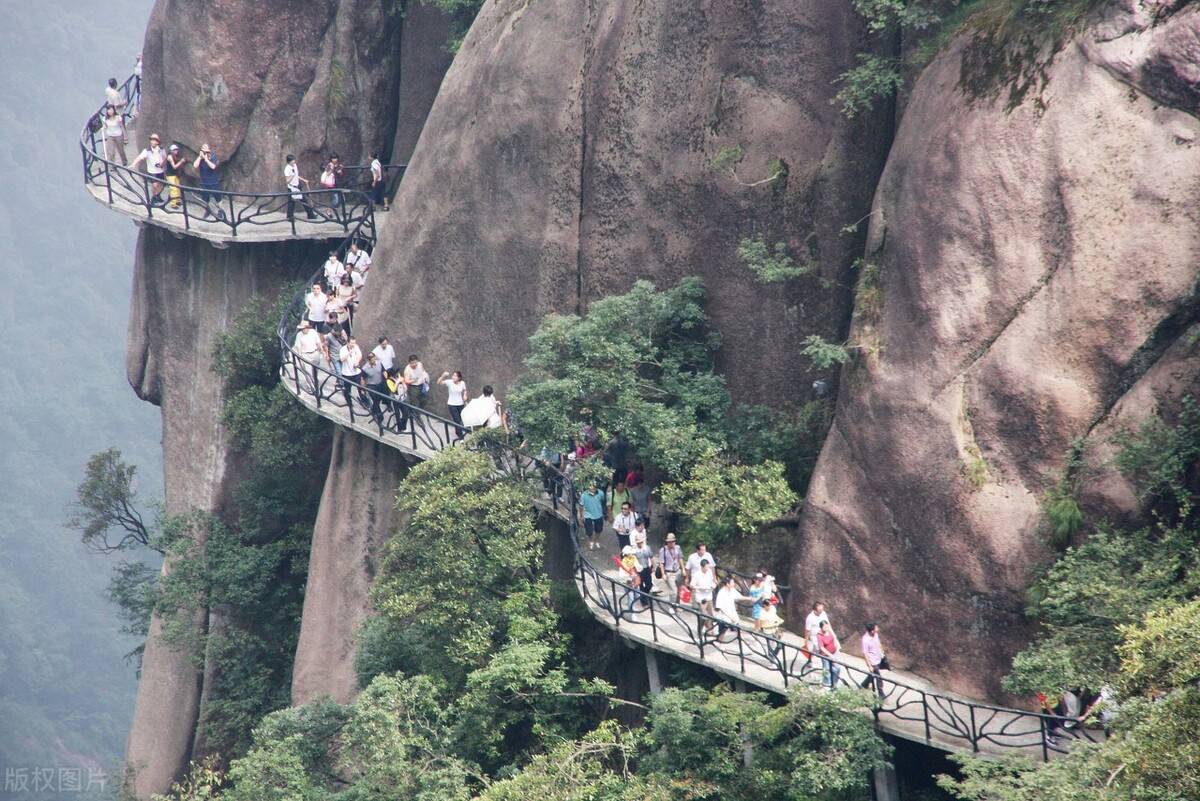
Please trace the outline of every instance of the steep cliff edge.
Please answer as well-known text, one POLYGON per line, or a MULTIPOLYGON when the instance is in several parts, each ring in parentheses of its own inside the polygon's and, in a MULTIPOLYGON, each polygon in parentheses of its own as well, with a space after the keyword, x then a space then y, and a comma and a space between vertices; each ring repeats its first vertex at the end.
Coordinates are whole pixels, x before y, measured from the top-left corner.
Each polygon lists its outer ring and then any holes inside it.
MULTIPOLYGON (((403 26, 399 3, 391 11, 367 0, 329 0, 318 2, 220 0, 203 4, 161 0, 154 8, 145 39, 144 112, 137 129, 138 144, 152 130, 195 147, 208 140, 222 159, 225 188, 246 191, 278 191, 284 154, 296 153, 306 174, 316 172, 319 156, 336 149, 351 164, 371 149, 390 145, 401 125, 417 131, 429 106, 416 103, 400 108, 402 85, 411 97, 430 96, 440 81, 442 67, 400 69, 401 38, 409 37, 419 54, 430 37, 441 37, 438 15, 424 14, 422 25, 403 26)), ((273 297, 313 271, 323 259, 321 243, 241 246, 224 249, 146 229, 138 243, 128 355, 129 380, 140 396, 162 407, 167 513, 196 509, 222 514, 239 470, 220 421, 223 398, 220 378, 212 372, 211 356, 214 338, 247 302, 259 296, 273 297)), ((205 751, 198 725, 204 716, 205 679, 212 680, 212 666, 200 666, 160 643, 157 619, 147 646, 127 754, 138 798, 165 791, 192 757, 205 751)), ((221 625, 214 613, 202 612, 196 622, 207 631, 221 625)))
POLYGON ((1200 371, 1193 342, 1184 333, 1196 319, 1198 167, 1195 66, 1200 13, 1160 3, 1156 16, 1134 3, 1109 9, 1105 18, 1069 43, 1045 69, 1041 95, 1007 112, 1002 99, 968 97, 960 83, 969 41, 959 41, 936 59, 914 87, 877 193, 866 258, 879 267, 878 280, 862 288, 851 337, 864 351, 845 371, 835 422, 818 462, 796 546, 792 583, 827 598, 846 632, 868 619, 878 620, 897 659, 953 688, 994 696, 1012 655, 1029 636, 1022 615, 1024 587, 1048 554, 1040 528, 1039 496, 1063 468, 1072 440, 1099 433, 1107 420, 1135 421, 1150 412, 1156 394, 1194 391, 1200 371))
MULTIPOLYGON (((684 275, 703 275, 711 294, 711 313, 724 338, 721 360, 736 398, 784 403, 806 398, 796 391, 797 375, 809 384, 799 342, 811 333, 838 338, 846 323, 856 244, 838 231, 866 214, 891 131, 873 119, 850 123, 831 104, 835 80, 865 43, 851 7, 799 6, 793 3, 731 4, 565 0, 531 3, 505 1, 485 4, 442 84, 392 211, 383 217, 371 282, 356 327, 361 340, 387 333, 401 353, 418 352, 429 369, 462 369, 474 390, 489 382, 502 392, 520 371, 527 338, 546 312, 575 312, 597 298, 626 291, 637 277, 668 285, 684 275), (735 256, 739 239, 757 234, 816 264, 813 274, 784 286, 762 287, 735 256), (713 164, 723 151, 742 151, 735 170, 713 164)), ((379 488, 330 475, 314 540, 347 564, 310 577, 309 594, 337 599, 338 608, 365 609, 371 553, 387 530, 336 510, 377 506, 379 488)), ((311 635, 307 605, 296 674, 294 701, 352 687, 353 615, 335 634, 311 635)), ((347 445, 339 471, 365 477, 379 460, 373 445, 347 445)), ((434 390, 430 401, 438 408, 445 397, 434 390)))

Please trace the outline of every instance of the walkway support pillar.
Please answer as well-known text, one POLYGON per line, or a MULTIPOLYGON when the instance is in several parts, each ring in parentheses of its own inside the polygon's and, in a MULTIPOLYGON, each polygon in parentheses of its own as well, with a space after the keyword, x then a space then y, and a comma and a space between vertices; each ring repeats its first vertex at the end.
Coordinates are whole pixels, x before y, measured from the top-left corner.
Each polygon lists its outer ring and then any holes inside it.
POLYGON ((657 652, 651 648, 647 647, 643 647, 647 670, 649 688, 651 695, 658 695, 662 690, 662 685, 657 658, 657 652))
POLYGON ((900 795, 896 771, 891 764, 882 768, 877 768, 872 771, 872 780, 874 801, 900 801, 900 795))

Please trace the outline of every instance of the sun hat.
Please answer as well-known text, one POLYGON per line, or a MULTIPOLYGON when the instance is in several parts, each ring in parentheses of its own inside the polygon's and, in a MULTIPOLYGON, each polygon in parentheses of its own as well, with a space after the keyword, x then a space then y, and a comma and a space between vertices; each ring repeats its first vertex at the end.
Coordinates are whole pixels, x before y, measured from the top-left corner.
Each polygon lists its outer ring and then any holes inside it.
POLYGON ((668 533, 666 536, 665 541, 669 543, 670 542, 676 542, 676 535, 673 533, 668 533))
POLYGON ((635 549, 630 545, 627 545, 622 547, 622 555, 631 555, 635 553, 635 549))

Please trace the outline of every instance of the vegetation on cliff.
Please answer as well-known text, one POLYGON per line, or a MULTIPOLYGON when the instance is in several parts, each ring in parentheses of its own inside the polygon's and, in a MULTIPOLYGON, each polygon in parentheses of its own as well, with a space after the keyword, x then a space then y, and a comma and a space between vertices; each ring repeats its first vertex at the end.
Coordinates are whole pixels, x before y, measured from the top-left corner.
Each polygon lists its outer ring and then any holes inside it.
POLYGON ((229 758, 248 749, 250 731, 266 713, 289 704, 291 667, 298 634, 309 547, 322 476, 309 468, 328 448, 328 426, 304 412, 278 384, 278 353, 272 321, 278 319, 277 303, 250 304, 217 340, 213 365, 225 384, 224 423, 245 467, 235 490, 233 507, 219 516, 189 511, 167 516, 152 502, 153 514, 140 512, 133 467, 124 463, 114 448, 94 455, 88 463, 72 520, 85 544, 98 551, 123 554, 110 581, 109 596, 120 608, 129 632, 147 637, 151 612, 159 613, 164 639, 208 667, 213 678, 198 736, 203 751, 229 758), (142 560, 148 550, 163 555, 171 569, 162 577, 142 560))
POLYGON ((1200 664, 1193 638, 1200 611, 1200 403, 1188 397, 1171 423, 1157 416, 1137 430, 1121 433, 1116 465, 1137 487, 1148 508, 1148 524, 1130 529, 1101 520, 1084 542, 1067 550, 1030 589, 1029 612, 1042 626, 1042 635, 1016 659, 1005 684, 1014 692, 1055 694, 1065 688, 1107 688, 1113 699, 1094 710, 1111 717, 1111 735, 1102 747, 1073 745, 1069 757, 1046 764, 964 762, 964 779, 943 783, 964 801, 1032 801, 1045 798, 1078 801, 1116 801, 1129 798, 1178 801, 1200 797, 1200 746, 1194 734, 1200 729, 1200 664))

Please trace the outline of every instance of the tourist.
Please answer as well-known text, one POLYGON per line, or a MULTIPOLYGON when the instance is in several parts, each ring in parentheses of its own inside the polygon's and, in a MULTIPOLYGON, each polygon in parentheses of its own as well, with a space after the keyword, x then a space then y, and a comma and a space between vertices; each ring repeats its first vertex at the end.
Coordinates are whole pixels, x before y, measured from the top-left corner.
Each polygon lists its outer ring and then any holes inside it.
POLYGON ((625 574, 625 582, 628 589, 625 595, 626 607, 627 611, 631 613, 635 611, 635 606, 640 594, 641 582, 641 576, 640 565, 635 554, 635 548, 631 545, 624 545, 621 550, 621 556, 618 563, 625 574))
POLYGON ((597 538, 603 530, 605 519, 605 494, 598 486, 597 482, 591 481, 588 490, 580 494, 580 507, 583 527, 587 540, 587 547, 590 551, 600 547, 597 538))
POLYGON ((396 357, 395 350, 386 336, 380 336, 377 340, 377 345, 372 351, 380 361, 386 371, 390 373, 395 369, 395 361, 396 357))
POLYGON ((604 464, 613 471, 612 484, 623 484, 628 471, 628 443, 619 430, 605 446, 603 460, 604 464))
POLYGON ((329 358, 335 374, 338 379, 338 386, 342 386, 341 377, 342 376, 340 353, 342 347, 345 343, 345 336, 339 329, 329 329, 323 337, 326 348, 326 353, 329 358))
POLYGON ((108 105, 112 107, 119 113, 126 107, 127 101, 121 93, 117 79, 114 77, 109 79, 105 91, 106 101, 108 105))
MULTIPOLYGON (((708 558, 704 558, 699 561, 696 571, 691 574, 689 584, 693 593, 693 602, 700 610, 704 614, 710 617, 714 616, 713 596, 716 585, 716 577, 713 567, 714 563, 708 558)), ((705 630, 711 630, 714 623, 710 620, 705 622, 705 630)))
POLYGON ((372 154, 372 160, 370 164, 371 178, 371 194, 374 205, 381 207, 381 211, 388 211, 389 208, 385 193, 386 185, 384 179, 384 173, 380 158, 380 153, 377 151, 372 154))
POLYGON ((624 502, 620 508, 620 513, 613 520, 613 528, 617 536, 619 549, 631 544, 631 535, 636 526, 636 516, 629 502, 624 502))
POLYGON ((776 636, 782 628, 784 624, 783 620, 779 615, 775 603, 769 599, 763 600, 763 611, 760 619, 762 631, 771 636, 776 636))
POLYGON ((706 559, 710 561, 714 568, 717 562, 715 555, 709 553, 704 542, 699 542, 695 552, 688 557, 685 565, 686 579, 691 586, 693 577, 697 572, 702 561, 706 559))
POLYGON ((885 656, 881 644, 878 627, 875 623, 868 623, 861 639, 861 649, 869 674, 860 685, 863 689, 867 689, 873 684, 878 694, 883 697, 883 685, 881 675, 881 670, 885 660, 885 656))
POLYGON ((650 519, 651 504, 650 500, 651 488, 645 477, 644 467, 638 463, 626 476, 626 483, 635 512, 645 518, 648 524, 650 519))
POLYGON ((306 294, 304 301, 308 320, 311 326, 323 333, 328 331, 326 310, 329 302, 329 296, 325 294, 320 283, 314 283, 310 292, 306 294))
POLYGON ((840 665, 832 659, 840 652, 840 644, 836 635, 833 631, 828 620, 822 620, 819 625, 817 640, 818 651, 822 657, 823 675, 826 685, 832 690, 837 688, 840 678, 840 665))
POLYGON ((182 179, 185 174, 186 162, 182 155, 180 146, 174 143, 169 146, 165 167, 165 175, 168 186, 168 192, 170 200, 170 208, 176 210, 181 209, 182 195, 180 187, 182 179))
POLYGON ((106 159, 111 162, 119 161, 123 165, 127 165, 127 156, 125 148, 126 132, 124 121, 113 105, 109 104, 105 108, 105 115, 102 120, 103 153, 106 159))
POLYGON ((134 160, 129 166, 135 170, 144 162, 146 171, 151 178, 150 195, 148 202, 152 205, 159 203, 159 197, 166 183, 164 174, 166 159, 166 152, 160 147, 160 137, 153 132, 149 138, 149 145, 134 160))
POLYGON ((404 369, 404 377, 410 388, 410 402, 422 409, 426 409, 426 399, 429 389, 430 378, 417 354, 410 354, 404 369))
POLYGON ((332 293, 341 282, 341 278, 347 273, 345 266, 339 259, 336 250, 331 250, 323 267, 326 283, 332 293))
POLYGON ((344 302, 334 294, 327 294, 326 315, 326 327, 332 330, 338 330, 344 332, 346 336, 351 335, 352 331, 348 326, 343 325, 344 302))
POLYGON ((321 334, 306 320, 299 324, 294 346, 294 350, 305 362, 315 365, 320 364, 322 357, 327 358, 328 354, 321 334))
POLYGON ((752 607, 751 616, 754 623, 754 627, 756 631, 762 631, 763 626, 762 621, 763 601, 770 597, 765 594, 766 590, 765 585, 765 575, 760 572, 755 574, 747 591, 748 596, 752 602, 752 607))
POLYGON ((469 401, 462 410, 462 420, 465 427, 475 431, 485 427, 490 428, 499 428, 505 425, 501 411, 502 407, 499 399, 495 397, 493 389, 490 385, 484 385, 481 395, 469 401))
POLYGON ((668 591, 668 595, 672 600, 677 596, 679 574, 683 565, 682 549, 677 545, 675 533, 667 533, 665 540, 665 544, 658 552, 658 565, 661 574, 660 579, 668 591))
POLYGON ((334 178, 333 187, 337 188, 341 188, 345 187, 344 167, 340 160, 340 156, 336 153, 332 153, 329 158, 328 169, 332 171, 334 178))
POLYGON ((632 541, 640 566, 641 588, 645 591, 653 592, 653 578, 654 554, 648 543, 647 533, 643 526, 634 530, 632 541))
POLYGON ((404 432, 407 428, 409 417, 407 403, 407 385, 404 381, 402 373, 399 369, 394 367, 387 375, 387 381, 388 387, 393 397, 392 408, 397 420, 398 432, 404 432))
POLYGON ((632 510, 632 501, 622 479, 616 481, 613 488, 609 493, 608 501, 609 509, 609 518, 613 519, 623 506, 628 503, 632 510))
POLYGON ((348 408, 352 405, 350 385, 355 383, 360 389, 360 402, 362 398, 361 389, 363 385, 361 366, 363 362, 363 355, 354 338, 350 337, 345 345, 340 348, 339 357, 341 363, 342 389, 348 408))
POLYGON ((750 600, 738 591, 733 576, 730 575, 720 582, 720 586, 717 592, 714 604, 715 614, 719 622, 718 639, 729 626, 738 626, 740 619, 737 609, 737 602, 750 600))
POLYGON ((368 390, 371 416, 381 425, 383 414, 380 404, 380 398, 389 394, 384 368, 373 351, 367 354, 361 369, 364 381, 368 390))
POLYGON ((334 294, 341 308, 345 310, 345 318, 352 331, 353 316, 357 302, 357 293, 348 274, 343 274, 334 294))
POLYGON ((287 219, 293 221, 296 203, 300 203, 303 207, 309 220, 317 219, 317 215, 302 190, 302 186, 308 186, 308 181, 302 177, 294 155, 288 153, 283 174, 289 195, 287 203, 287 219))
POLYGON ((201 188, 200 196, 205 206, 205 219, 212 217, 225 222, 225 214, 219 205, 220 199, 221 184, 218 172, 219 160, 208 143, 203 143, 198 155, 192 164, 199 176, 201 188))
POLYGON ((359 274, 359 280, 364 284, 372 263, 370 254, 361 248, 356 240, 350 244, 345 261, 346 267, 359 274))
POLYGON ((810 651, 805 667, 811 664, 812 658, 811 653, 819 653, 819 648, 817 640, 822 622, 828 622, 829 618, 825 610, 824 604, 818 601, 814 603, 805 620, 805 632, 810 651))
POLYGON ((437 382, 447 388, 447 409, 450 417, 461 429, 463 426, 462 410, 466 402, 467 388, 461 372, 456 370, 452 372, 443 372, 437 382))
POLYGON ((646 539, 648 533, 646 527, 646 522, 644 518, 637 515, 635 510, 635 523, 634 527, 630 533, 630 543, 636 545, 638 539, 646 539))

